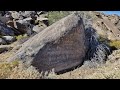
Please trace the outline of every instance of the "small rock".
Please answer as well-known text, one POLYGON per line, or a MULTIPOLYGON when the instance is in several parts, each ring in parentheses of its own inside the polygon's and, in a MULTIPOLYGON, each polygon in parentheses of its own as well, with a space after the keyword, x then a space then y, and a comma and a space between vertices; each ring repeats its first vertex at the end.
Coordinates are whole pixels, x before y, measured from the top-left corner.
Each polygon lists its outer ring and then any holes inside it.
POLYGON ((44 14, 48 11, 37 11, 38 16, 39 15, 44 14))
POLYGON ((11 43, 17 40, 16 39, 14 36, 2 36, 2 37, 7 43, 11 43))
POLYGON ((9 20, 6 24, 8 28, 9 27, 13 30, 15 35, 20 35, 21 33, 15 28, 14 23, 11 19, 10 22, 9 20))
POLYGON ((26 18, 22 20, 18 20, 16 21, 22 24, 27 23, 31 23, 29 22, 33 19, 30 17, 28 18, 26 18))
POLYGON ((6 41, 4 39, 0 38, 0 45, 2 45, 6 44, 6 41))
POLYGON ((19 13, 15 11, 11 11, 11 16, 15 19, 19 19, 20 15, 19 13))
POLYGON ((11 18, 4 16, 0 16, 0 21, 4 23, 4 24, 10 20, 11 18))
POLYGON ((45 27, 40 27, 37 25, 33 27, 33 31, 37 33, 41 32, 44 28, 45 27))
POLYGON ((34 11, 25 11, 23 12, 24 11, 20 12, 21 15, 25 17, 30 17, 33 13, 35 15, 36 12, 34 11))
POLYGON ((41 21, 46 20, 47 20, 49 19, 44 17, 40 16, 42 17, 37 17, 37 20, 41 21))
POLYGON ((16 45, 12 50, 12 51, 16 51, 20 49, 21 47, 21 45, 16 45))
POLYGON ((5 11, 0 11, 0 15, 3 16, 5 15, 5 11))
POLYGON ((14 31, 10 28, 6 26, 8 25, 3 24, 5 23, 0 22, 0 35, 7 35, 14 36, 14 31))
POLYGON ((0 45, 0 53, 2 53, 6 51, 13 49, 11 48, 14 48, 9 45, 0 45))

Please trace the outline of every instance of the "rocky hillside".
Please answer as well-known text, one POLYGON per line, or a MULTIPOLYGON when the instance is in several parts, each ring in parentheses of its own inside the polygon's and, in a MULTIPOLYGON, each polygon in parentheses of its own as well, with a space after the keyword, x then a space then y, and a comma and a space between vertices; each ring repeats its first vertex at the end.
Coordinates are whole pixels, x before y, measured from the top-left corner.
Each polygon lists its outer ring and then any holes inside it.
POLYGON ((106 15, 102 13, 94 11, 0 11, 0 56, 3 58, 0 58, 0 78, 38 78, 36 79, 45 78, 55 78, 59 79, 66 78, 72 79, 71 78, 77 79, 78 78, 120 78, 119 71, 119 59, 120 37, 120 26, 119 28, 120 20, 120 16, 116 15, 106 15), (115 71, 118 70, 118 72, 115 71))
POLYGON ((16 38, 17 36, 26 34, 27 36, 31 36, 32 34, 40 32, 40 31, 48 26, 48 18, 45 17, 49 16, 45 13, 47 12, 39 11, 17 11, 19 12, 15 11, 1 11, 0 14, 0 36, 1 36, 0 40, 0 44, 8 44, 15 41, 18 38, 16 38))

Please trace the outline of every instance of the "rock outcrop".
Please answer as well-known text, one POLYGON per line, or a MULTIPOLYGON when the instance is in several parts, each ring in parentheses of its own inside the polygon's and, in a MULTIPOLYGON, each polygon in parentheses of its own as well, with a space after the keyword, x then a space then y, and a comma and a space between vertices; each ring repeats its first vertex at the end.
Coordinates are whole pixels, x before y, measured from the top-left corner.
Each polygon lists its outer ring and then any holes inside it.
MULTIPOLYGON (((47 12, 39 11, 5 11, 1 12, 0 13, 0 44, 4 45, 5 44, 10 44, 15 41, 18 35, 22 35, 23 36, 25 35, 29 38, 18 40, 19 44, 18 47, 13 48, 13 52, 14 50, 16 52, 14 56, 9 58, 8 61, 19 60, 21 60, 26 63, 31 64, 36 67, 37 67, 39 71, 48 71, 54 68, 56 73, 57 72, 69 69, 76 66, 81 65, 84 60, 85 56, 89 60, 93 59, 96 61, 105 61, 110 52, 110 47, 102 43, 102 45, 100 42, 98 37, 102 37, 105 38, 106 42, 110 40, 120 40, 120 20, 119 22, 120 17, 116 15, 106 15, 102 13, 91 11, 80 11, 70 12, 74 14, 72 14, 49 26, 48 20, 49 21, 47 12), (93 23, 90 22, 93 21, 93 23)), ((8 49, 0 49, 2 53, 8 49)))
MULTIPOLYGON (((48 20, 46 12, 42 11, 0 11, 0 35, 1 37, 4 36, 9 36, 9 37, 21 35, 27 34, 27 36, 32 36, 34 33, 34 36, 37 32, 38 33, 44 29, 48 26, 48 23, 45 23, 49 21, 48 20)), ((4 43, 6 42, 8 41, 6 41, 4 42, 2 39, 1 39, 0 44, 8 44, 8 43, 4 43)))
POLYGON ((93 13, 95 18, 93 20, 93 26, 96 30, 98 34, 105 38, 109 40, 120 40, 120 36, 119 23, 119 16, 115 15, 106 15, 102 13, 96 12, 91 12, 93 13))
POLYGON ((55 70, 55 72, 57 72, 68 69, 72 68, 83 63, 86 52, 87 51, 85 43, 85 38, 84 27, 82 19, 77 15, 73 14, 70 15, 53 24, 37 34, 24 43, 20 49, 16 52, 14 56, 9 58, 7 61, 11 61, 17 59, 18 59, 22 60, 26 62, 30 62, 31 60, 31 64, 39 69, 39 71, 48 71, 54 68, 55 70))

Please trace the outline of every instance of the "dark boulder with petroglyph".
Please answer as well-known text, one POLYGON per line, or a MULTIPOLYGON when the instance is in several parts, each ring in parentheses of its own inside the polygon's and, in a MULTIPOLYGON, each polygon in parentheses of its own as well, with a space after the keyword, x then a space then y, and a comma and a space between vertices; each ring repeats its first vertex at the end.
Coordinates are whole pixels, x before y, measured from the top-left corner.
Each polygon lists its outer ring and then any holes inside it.
POLYGON ((54 68, 55 70, 55 72, 57 72, 68 69, 72 68, 83 63, 84 59, 87 49, 85 43, 85 38, 84 27, 83 23, 82 18, 77 15, 73 14, 70 15, 58 21, 40 32, 28 40, 24 43, 23 43, 21 48, 16 52, 14 56, 8 59, 8 61, 11 61, 16 59, 20 59, 28 63, 29 62, 34 66, 40 71, 48 71, 54 68))

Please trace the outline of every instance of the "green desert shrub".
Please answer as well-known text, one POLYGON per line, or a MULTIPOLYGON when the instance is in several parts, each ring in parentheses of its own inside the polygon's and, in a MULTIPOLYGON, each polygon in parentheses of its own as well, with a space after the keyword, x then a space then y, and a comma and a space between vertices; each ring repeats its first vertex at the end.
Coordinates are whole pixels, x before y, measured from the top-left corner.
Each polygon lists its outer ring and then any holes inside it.
POLYGON ((116 41, 118 40, 114 41, 110 41, 109 44, 109 45, 118 49, 120 49, 120 41, 116 41))
POLYGON ((66 16, 70 14, 70 12, 68 11, 49 11, 48 14, 49 25, 50 25, 61 19, 66 16))
POLYGON ((29 37, 26 35, 19 35, 15 37, 17 38, 15 39, 19 40, 29 37))

